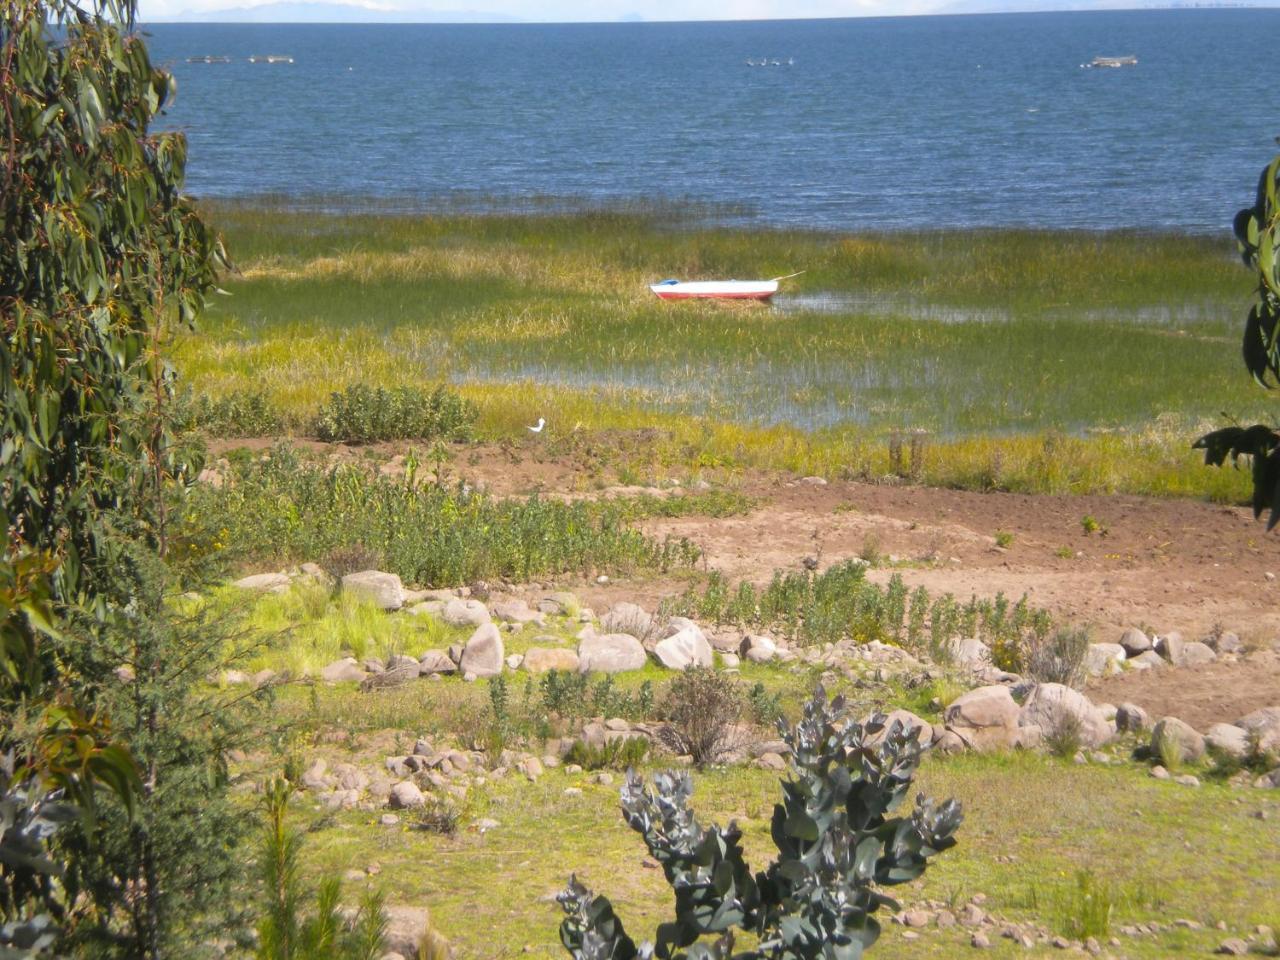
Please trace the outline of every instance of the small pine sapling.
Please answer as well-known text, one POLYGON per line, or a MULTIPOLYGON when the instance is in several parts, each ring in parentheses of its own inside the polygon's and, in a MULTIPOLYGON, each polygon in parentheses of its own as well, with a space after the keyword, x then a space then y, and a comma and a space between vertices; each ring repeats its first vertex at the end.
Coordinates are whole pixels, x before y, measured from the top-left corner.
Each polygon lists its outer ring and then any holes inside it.
POLYGON ((774 807, 772 835, 780 855, 766 870, 753 875, 744 860, 737 825, 702 827, 688 804, 694 786, 687 771, 657 774, 651 787, 632 772, 622 790, 622 810, 627 823, 640 834, 675 892, 675 919, 658 927, 654 942, 634 943, 605 896, 592 893, 573 878, 558 900, 567 915, 560 928, 561 941, 575 960, 730 960, 762 958, 856 960, 878 939, 881 927, 873 915, 881 907, 898 907, 882 888, 914 880, 924 872, 928 858, 953 846, 963 816, 956 800, 938 804, 920 795, 910 816, 891 816, 907 794, 922 755, 914 730, 878 714, 862 724, 848 720, 843 697, 829 701, 820 687, 794 728, 781 719, 778 726, 793 755, 792 777, 782 783, 783 801, 774 807), (733 953, 734 928, 753 934, 757 942, 755 949, 733 953))

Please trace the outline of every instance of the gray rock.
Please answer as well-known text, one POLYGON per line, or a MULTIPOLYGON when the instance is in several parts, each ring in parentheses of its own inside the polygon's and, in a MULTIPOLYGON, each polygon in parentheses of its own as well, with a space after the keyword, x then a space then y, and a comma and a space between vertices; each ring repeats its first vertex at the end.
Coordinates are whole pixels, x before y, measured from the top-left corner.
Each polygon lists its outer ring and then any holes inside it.
POLYGON ((524 775, 529 781, 536 781, 544 772, 544 768, 540 760, 534 757, 529 757, 519 762, 516 766, 518 771, 524 775))
POLYGON ((335 778, 327 773, 327 763, 322 757, 314 761, 302 774, 300 778, 301 785, 308 790, 316 791, 330 789, 335 785, 335 778))
POLYGON ((901 724, 904 729, 914 731, 916 741, 923 747, 928 747, 933 739, 933 730, 932 725, 910 711, 903 709, 896 709, 889 712, 885 717, 883 730, 866 738, 866 742, 873 745, 881 742, 888 734, 895 723, 901 724))
POLYGON ((772 660, 776 657, 778 650, 776 644, 771 637, 755 634, 748 634, 742 638, 739 648, 740 656, 754 663, 764 663, 772 660))
POLYGON ((573 649, 565 648, 532 647, 527 651, 521 664, 522 669, 528 672, 537 674, 547 672, 553 669, 572 672, 577 671, 579 667, 579 656, 573 649))
POLYGON ((1146 711, 1138 705, 1131 703, 1123 703, 1118 706, 1115 719, 1118 730, 1126 732, 1142 732, 1150 727, 1150 719, 1146 711))
POLYGON ((420 672, 420 660, 406 655, 397 654, 391 656, 387 663, 386 669, 389 671, 407 671, 411 669, 415 672, 420 672))
POLYGON ((1180 660, 1184 642, 1180 633, 1174 631, 1166 635, 1156 637, 1153 643, 1153 647, 1158 654, 1168 662, 1177 665, 1180 660))
POLYGON ((492 608, 492 615, 499 621, 523 625, 532 622, 542 625, 545 621, 544 614, 530 609, 525 601, 517 599, 495 603, 492 608))
POLYGON ((1205 733, 1205 741, 1207 746, 1225 755, 1239 759, 1247 755, 1249 747, 1249 733, 1244 729, 1234 725, 1223 723, 1215 723, 1208 728, 1205 733))
POLYGON ((321 680, 328 683, 347 682, 360 682, 366 678, 367 672, 361 668, 357 661, 353 658, 348 657, 331 663, 321 669, 320 676, 321 680))
POLYGON ((1219 955, 1242 956, 1247 956, 1249 952, 1249 945, 1245 940, 1238 938, 1229 938, 1221 943, 1214 952, 1219 955))
POLYGON ((491 621, 478 626, 463 649, 458 668, 464 673, 480 677, 494 676, 501 673, 504 665, 505 653, 502 637, 497 627, 491 621))
POLYGON ((363 792, 370 782, 368 776, 352 764, 342 763, 334 767, 333 774, 336 782, 335 784, 338 789, 348 791, 363 792))
POLYGON ((643 668, 647 659, 646 652, 638 639, 630 635, 611 633, 583 638, 578 646, 579 672, 599 672, 612 673, 643 668))
POLYGON ((1135 627, 1130 627, 1124 631, 1119 641, 1120 646, 1124 649, 1127 657, 1135 657, 1152 649, 1151 640, 1143 631, 1135 627))
POLYGON ((425 798, 418 786, 410 781, 403 781, 393 785, 390 790, 389 805, 394 809, 410 809, 420 807, 425 804, 425 798))
POLYGON ((702 632, 695 625, 691 624, 676 633, 658 641, 653 650, 655 659, 668 669, 683 670, 692 666, 711 667, 714 661, 712 649, 702 632))
POLYGON ((367 570, 343 576, 341 581, 342 591, 372 603, 381 609, 388 611, 399 610, 405 603, 405 590, 398 575, 374 570, 367 570))
POLYGON ((369 657, 360 661, 362 668, 369 674, 386 672, 387 667, 386 663, 379 658, 373 657, 369 657))
POLYGON ((284 573, 276 572, 251 575, 233 582, 232 586, 248 591, 279 594, 287 591, 291 584, 290 578, 284 573))
POLYGON ((721 653, 720 658, 721 666, 727 670, 737 670, 740 666, 740 657, 734 653, 721 653))
POLYGON ((1200 781, 1195 775, 1185 774, 1173 778, 1175 783, 1185 786, 1196 787, 1200 786, 1200 781))
POLYGON ((628 635, 640 641, 644 641, 655 635, 655 623, 653 617, 639 605, 628 602, 620 602, 609 609, 601 620, 601 629, 606 634, 619 634, 628 635))
POLYGON ((426 650, 419 659, 419 670, 422 675, 452 673, 457 671, 457 664, 444 651, 436 650, 426 650))
MULTIPOLYGON (((431 927, 430 914, 426 907, 384 905, 383 910, 387 919, 387 925, 382 950, 399 954, 403 957, 416 957, 420 955, 420 946, 434 936, 440 936, 431 927)), ((444 957, 448 956, 447 947, 445 951, 434 955, 444 957)))
POLYGON ((1086 671, 1092 676, 1101 676, 1120 671, 1120 665, 1126 658, 1124 647, 1119 644, 1105 643, 1089 644, 1086 652, 1085 661, 1086 671))
POLYGON ((1046 737, 1069 730, 1078 730, 1081 745, 1091 748, 1096 748, 1111 739, 1113 732, 1110 725, 1099 710, 1082 694, 1062 684, 1041 682, 1032 688, 1019 714, 1019 726, 1038 725, 1046 737))
POLYGON ((1260 788, 1280 788, 1280 766, 1260 776, 1254 780, 1254 786, 1260 788))
POLYGON ((519 669, 522 664, 524 657, 522 654, 513 654, 508 655, 505 659, 505 661, 507 668, 513 671, 519 669))
POLYGON ((1205 637, 1203 642, 1220 655, 1243 653, 1244 645, 1239 636, 1233 632, 1225 632, 1219 634, 1215 633, 1205 637))
POLYGON ((1176 664, 1179 666, 1192 667, 1213 662, 1217 659, 1217 654, 1206 644, 1198 641, 1194 641, 1183 644, 1176 664))
POLYGON ((1166 661, 1157 653, 1153 650, 1149 650, 1135 656, 1131 655, 1127 658, 1126 662, 1129 668, 1137 670, 1158 669, 1166 666, 1166 661))
POLYGON ((1006 686, 992 685, 974 689, 960 696, 947 707, 944 716, 947 729, 958 736, 968 747, 978 750, 992 750, 1011 747, 1017 735, 1019 708, 1006 686))
POLYGON ((1167 751, 1171 751, 1182 762, 1195 761, 1205 754, 1205 738, 1186 723, 1175 717, 1164 717, 1153 726, 1150 744, 1151 753, 1157 757, 1164 757, 1167 751))
POLYGON ((1241 718, 1236 724, 1257 737, 1259 749, 1263 752, 1274 755, 1280 755, 1280 706, 1270 706, 1252 712, 1241 718))
POLYGON ((989 647, 975 638, 957 638, 951 642, 947 649, 953 663, 959 666, 978 667, 990 663, 991 657, 989 647))
POLYGON ((454 627, 478 627, 491 622, 490 613, 483 603, 478 600, 454 597, 447 602, 440 615, 442 620, 447 624, 454 627))

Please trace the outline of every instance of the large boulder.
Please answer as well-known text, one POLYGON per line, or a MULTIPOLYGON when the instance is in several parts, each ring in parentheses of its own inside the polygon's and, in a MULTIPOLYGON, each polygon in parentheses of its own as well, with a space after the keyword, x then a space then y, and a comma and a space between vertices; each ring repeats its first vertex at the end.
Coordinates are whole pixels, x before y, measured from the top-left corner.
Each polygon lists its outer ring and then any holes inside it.
POLYGON ((884 729, 868 737, 867 742, 872 745, 879 744, 887 735, 894 723, 900 723, 906 731, 914 731, 914 737, 921 747, 928 747, 933 740, 934 733, 932 725, 910 711, 903 709, 896 709, 886 714, 884 722, 884 729))
POLYGON ((968 747, 978 750, 995 750, 1013 746, 1018 734, 1019 708, 1007 687, 1000 685, 991 685, 974 689, 960 696, 947 707, 944 716, 946 728, 958 736, 968 747))
POLYGON ((410 809, 420 807, 425 804, 425 798, 418 786, 411 781, 403 781, 395 784, 391 787, 388 805, 394 809, 410 809))
POLYGON ((1130 627, 1124 631, 1119 641, 1119 645, 1124 649, 1127 657, 1135 657, 1152 649, 1151 640, 1143 631, 1135 627, 1130 627))
POLYGON ((543 673, 553 670, 575 672, 579 667, 579 656, 574 650, 567 648, 533 647, 527 651, 521 664, 522 668, 531 673, 543 673))
POLYGON ((1090 676, 1100 676, 1118 672, 1122 663, 1126 658, 1126 653, 1123 645, 1108 643, 1095 643, 1088 646, 1085 656, 1085 668, 1090 676))
POLYGON ((668 669, 683 670, 693 666, 711 667, 714 661, 712 648, 701 631, 693 623, 656 643, 653 652, 655 659, 668 669))
POLYGON ((1174 717, 1164 717, 1153 726, 1149 749, 1158 758, 1162 758, 1171 753, 1181 762, 1194 761, 1203 756, 1206 748, 1205 738, 1182 720, 1174 717))
POLYGON ((399 575, 373 570, 367 570, 346 575, 341 578, 341 588, 344 594, 350 594, 362 600, 368 601, 386 611, 398 610, 405 604, 405 591, 399 575))
POLYGON ((1206 643, 1194 641, 1183 644, 1179 657, 1176 662, 1177 666, 1191 667, 1213 662, 1217 659, 1217 655, 1206 643))
POLYGON ((477 677, 485 677, 494 676, 501 673, 504 666, 505 654, 502 636, 495 624, 488 622, 478 627, 464 646, 459 663, 459 668, 463 674, 471 674, 477 677))
POLYGON ((1265 753, 1280 756, 1280 706, 1270 706, 1252 712, 1241 718, 1236 724, 1257 737, 1259 749, 1265 753))
POLYGON ((767 636, 750 634, 743 637, 739 647, 740 656, 754 663, 764 663, 772 660, 777 656, 778 650, 777 646, 773 639, 767 636))
POLYGON ((637 604, 628 602, 620 602, 611 607, 601 619, 601 628, 604 634, 626 634, 642 642, 655 635, 655 620, 650 614, 637 604))
POLYGON ((1103 714, 1084 695, 1062 684, 1054 683, 1040 683, 1032 687, 1020 712, 1018 722, 1019 726, 1038 726, 1046 738, 1072 731, 1078 731, 1081 745, 1095 749, 1112 738, 1113 729, 1103 714))
POLYGON ((1137 733, 1150 728, 1150 718, 1146 711, 1139 705, 1127 702, 1121 704, 1117 707, 1116 720, 1117 730, 1137 733))
POLYGON ((350 682, 361 682, 367 677, 367 673, 354 658, 349 657, 330 663, 320 670, 320 679, 327 683, 350 682))
POLYGON ((277 572, 251 575, 233 582, 232 586, 246 591, 278 594, 286 592, 292 584, 288 574, 277 572))
POLYGON ((1153 643, 1153 647, 1160 656, 1170 663, 1176 665, 1180 664, 1182 652, 1185 642, 1179 632, 1173 631, 1166 635, 1156 637, 1153 643))
POLYGON ((578 648, 579 672, 598 672, 613 673, 644 668, 647 658, 645 649, 636 637, 626 634, 594 634, 583 637, 578 648))
POLYGON ((1238 759, 1245 757, 1249 749, 1249 733, 1244 728, 1234 725, 1223 723, 1214 723, 1205 731, 1205 741, 1207 746, 1222 754, 1238 759))
POLYGON ((478 627, 490 622, 491 618, 488 610, 483 603, 475 599, 454 597, 447 601, 440 615, 442 620, 451 627, 478 627))

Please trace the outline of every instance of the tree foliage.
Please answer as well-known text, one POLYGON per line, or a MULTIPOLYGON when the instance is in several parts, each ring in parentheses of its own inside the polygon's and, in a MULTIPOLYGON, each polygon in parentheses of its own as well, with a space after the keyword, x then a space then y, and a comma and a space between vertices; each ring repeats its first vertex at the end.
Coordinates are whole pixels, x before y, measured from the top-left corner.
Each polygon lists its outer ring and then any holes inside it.
MULTIPOLYGON (((1257 301, 1250 307, 1244 329, 1242 350, 1245 367, 1260 385, 1270 388, 1273 381, 1280 383, 1280 340, 1277 336, 1277 326, 1280 321, 1280 155, 1261 172, 1253 205, 1240 210, 1234 220, 1233 227, 1243 262, 1258 273, 1257 301)), ((1256 424, 1248 427, 1233 425, 1206 434, 1195 441, 1194 448, 1205 450, 1205 464, 1222 467, 1228 457, 1237 468, 1241 457, 1250 458, 1253 486, 1252 504, 1255 519, 1268 509, 1267 529, 1272 530, 1280 520, 1280 434, 1272 426, 1256 424)))
POLYGON ((772 836, 780 855, 765 871, 752 874, 743 857, 740 829, 701 825, 689 805, 693 784, 687 772, 658 774, 652 787, 630 773, 622 792, 622 809, 628 824, 643 836, 653 858, 661 865, 675 895, 675 920, 659 925, 655 942, 637 945, 627 933, 606 897, 596 895, 573 880, 558 899, 567 915, 560 928, 563 945, 577 960, 630 960, 638 958, 717 960, 762 958, 856 960, 877 940, 881 929, 873 914, 880 908, 898 906, 881 889, 913 880, 924 872, 928 858, 953 846, 962 815, 955 800, 938 805, 920 795, 910 816, 893 816, 910 786, 922 755, 915 731, 877 715, 862 725, 848 720, 842 697, 829 701, 820 688, 794 728, 780 720, 780 729, 793 754, 793 777, 782 784, 783 800, 773 808, 772 836), (734 928, 751 932, 757 939, 757 947, 734 955, 734 928))

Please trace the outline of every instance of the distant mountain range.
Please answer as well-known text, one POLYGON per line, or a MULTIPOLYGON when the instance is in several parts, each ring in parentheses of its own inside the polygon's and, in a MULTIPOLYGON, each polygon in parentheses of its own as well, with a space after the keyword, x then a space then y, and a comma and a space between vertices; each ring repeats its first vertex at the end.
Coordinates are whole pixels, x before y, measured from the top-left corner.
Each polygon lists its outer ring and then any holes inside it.
POLYGON ((173 15, 148 17, 149 22, 324 23, 513 23, 524 22, 521 18, 504 14, 472 10, 404 10, 344 3, 310 2, 303 0, 283 0, 276 2, 214 10, 185 10, 173 15))

